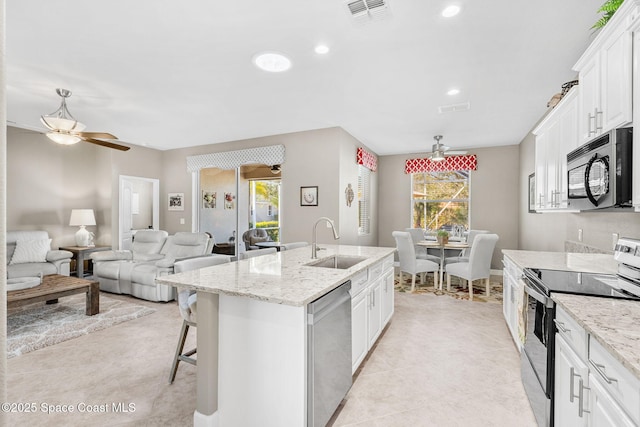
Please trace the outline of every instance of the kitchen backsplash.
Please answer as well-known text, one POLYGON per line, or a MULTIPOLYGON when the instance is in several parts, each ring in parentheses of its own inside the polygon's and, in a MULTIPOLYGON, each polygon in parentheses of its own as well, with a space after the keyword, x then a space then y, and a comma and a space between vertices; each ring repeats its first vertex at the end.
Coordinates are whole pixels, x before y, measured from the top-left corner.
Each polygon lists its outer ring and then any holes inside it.
POLYGON ((568 240, 566 240, 564 246, 565 252, 576 253, 596 253, 609 254, 613 254, 613 251, 609 251, 603 250, 599 248, 587 245, 581 242, 577 242, 568 240))

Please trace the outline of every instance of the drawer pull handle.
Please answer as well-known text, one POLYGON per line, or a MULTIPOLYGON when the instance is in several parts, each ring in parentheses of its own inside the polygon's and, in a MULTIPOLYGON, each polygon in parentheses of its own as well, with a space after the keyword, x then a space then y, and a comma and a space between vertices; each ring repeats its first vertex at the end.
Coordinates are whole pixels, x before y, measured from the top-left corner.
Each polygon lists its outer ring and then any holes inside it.
POLYGON ((584 409, 584 401, 585 403, 584 394, 584 390, 591 390, 587 387, 584 387, 582 378, 580 378, 579 381, 579 385, 578 406, 578 415, 582 418, 584 413, 590 413, 590 411, 584 409))
POLYGON ((564 323, 559 321, 556 319, 554 319, 554 323, 555 323, 558 329, 564 333, 570 333, 571 331, 571 330, 565 327, 564 323))
POLYGON ((596 363, 591 360, 589 362, 600 375, 608 384, 612 384, 612 382, 616 382, 617 384, 618 380, 615 378, 609 377, 605 372, 605 365, 603 365, 596 363))

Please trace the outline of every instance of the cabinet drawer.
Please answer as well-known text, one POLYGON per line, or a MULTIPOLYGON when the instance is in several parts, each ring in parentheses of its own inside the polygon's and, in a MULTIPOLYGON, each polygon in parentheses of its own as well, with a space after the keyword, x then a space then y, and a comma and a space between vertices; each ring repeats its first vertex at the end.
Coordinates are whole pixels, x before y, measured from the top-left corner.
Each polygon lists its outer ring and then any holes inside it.
POLYGON ((388 270, 392 269, 394 265, 394 256, 392 255, 390 255, 383 259, 382 264, 382 271, 385 272, 388 270))
POLYGON ((351 288, 350 293, 352 297, 357 295, 367 287, 368 283, 368 270, 364 270, 354 275, 351 279, 351 288))
POLYGON ((370 282, 376 280, 381 277, 381 276, 383 269, 383 265, 382 261, 381 261, 368 268, 368 278, 370 282))
POLYGON ((558 335, 562 336, 570 346, 582 360, 587 360, 587 334, 583 327, 578 324, 566 311, 557 305, 556 312, 555 322, 558 335))
POLYGON ((589 365, 590 373, 599 379, 603 387, 634 421, 636 423, 640 423, 640 381, 606 350, 602 346, 597 340, 590 336, 589 341, 589 365))

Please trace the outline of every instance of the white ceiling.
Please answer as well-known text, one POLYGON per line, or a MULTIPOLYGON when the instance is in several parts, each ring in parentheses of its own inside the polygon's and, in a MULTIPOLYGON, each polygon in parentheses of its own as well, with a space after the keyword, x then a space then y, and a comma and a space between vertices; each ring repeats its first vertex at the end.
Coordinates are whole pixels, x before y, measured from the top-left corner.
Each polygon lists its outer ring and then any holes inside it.
POLYGON ((106 2, 79 0, 8 0, 6 7, 7 119, 21 127, 40 128, 39 115, 53 112, 60 104, 54 88, 62 87, 74 92, 67 105, 72 114, 92 131, 112 132, 124 142, 163 150, 321 128, 340 126, 380 155, 430 151, 434 134, 444 134, 443 143, 457 149, 518 144, 546 110, 546 103, 563 83, 577 77, 571 68, 594 37, 591 25, 600 17, 596 12, 603 0, 388 0, 389 12, 384 18, 358 24, 348 13, 345 0, 247 0, 243 1, 195 0, 113 0, 106 2), (288 54, 294 66, 285 73, 266 73, 257 69, 251 61, 255 53, 274 50, 288 54), (470 111, 439 114, 436 107, 469 101, 470 111), (463 7, 459 16, 445 20, 439 12, 452 2, 463 7), (324 56, 315 55, 314 46, 322 41, 332 49, 324 56), (446 93, 452 86, 461 89, 460 94, 449 97, 446 93))

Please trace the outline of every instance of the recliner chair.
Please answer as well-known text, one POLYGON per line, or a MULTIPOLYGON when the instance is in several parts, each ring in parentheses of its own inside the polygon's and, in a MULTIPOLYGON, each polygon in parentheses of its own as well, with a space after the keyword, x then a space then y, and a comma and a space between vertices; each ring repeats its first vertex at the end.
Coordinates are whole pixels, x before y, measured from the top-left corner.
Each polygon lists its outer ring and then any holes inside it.
POLYGON ((246 251, 258 249, 260 248, 254 243, 260 242, 271 241, 271 240, 265 229, 258 228, 254 228, 248 230, 243 233, 242 238, 245 245, 246 251))

